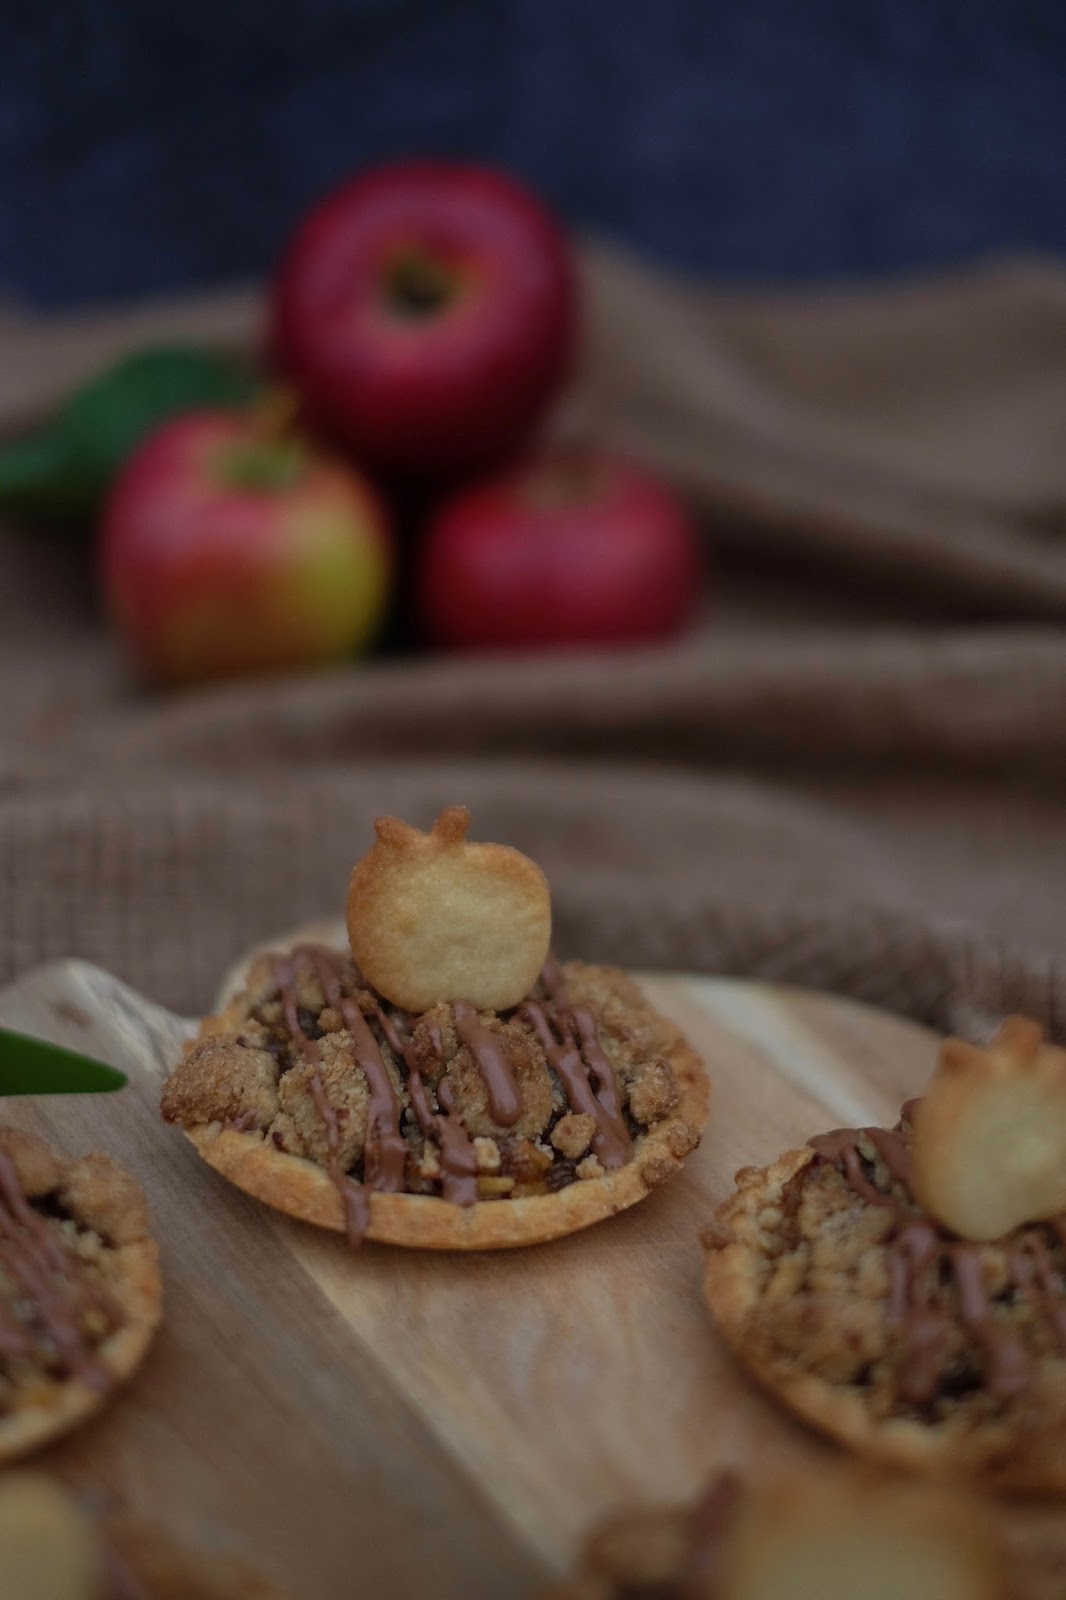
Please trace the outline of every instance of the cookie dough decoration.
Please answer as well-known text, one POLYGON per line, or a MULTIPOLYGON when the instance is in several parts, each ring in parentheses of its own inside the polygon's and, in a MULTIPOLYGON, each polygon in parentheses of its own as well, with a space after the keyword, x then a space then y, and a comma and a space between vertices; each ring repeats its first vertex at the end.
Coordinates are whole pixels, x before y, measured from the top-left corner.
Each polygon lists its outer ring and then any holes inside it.
POLYGON ((378 819, 375 845, 353 870, 348 900, 349 955, 307 943, 252 959, 241 989, 218 1016, 207 1019, 163 1092, 163 1117, 182 1126, 207 1160, 246 1191, 296 1216, 362 1238, 435 1248, 519 1246, 564 1234, 629 1206, 678 1169, 697 1142, 706 1117, 708 1089, 700 1063, 673 1025, 649 1006, 638 987, 619 970, 572 962, 561 969, 550 956, 551 910, 548 886, 538 866, 512 848, 468 841, 469 812, 453 806, 425 834, 393 818, 378 819))
POLYGON ((577 1580, 555 1591, 545 1600, 633 1600, 640 1594, 659 1600, 857 1600, 1007 1600, 1003 1554, 984 1509, 957 1493, 865 1473, 824 1471, 816 1477, 780 1479, 748 1488, 732 1475, 719 1476, 690 1508, 638 1507, 610 1519, 587 1539, 577 1580))
POLYGON ((105 1155, 93 1155, 65 1162, 33 1135, 0 1127, 0 1463, 19 1456, 67 1430, 97 1410, 138 1365, 161 1318, 161 1289, 156 1246, 149 1236, 145 1198, 132 1178, 105 1155))
POLYGON ((352 954, 368 984, 391 1003, 409 1012, 424 1012, 441 1001, 465 1002, 481 1010, 500 1011, 514 1007, 531 992, 548 954, 551 931, 550 893, 544 874, 529 858, 506 846, 468 842, 469 810, 458 805, 442 812, 428 835, 390 816, 376 822, 377 842, 351 873, 347 918, 352 954))
POLYGON ((904 1105, 898 1129, 839 1130, 813 1138, 805 1150, 788 1152, 766 1170, 745 1169, 737 1174, 738 1191, 707 1235, 706 1293, 726 1337, 751 1370, 807 1419, 871 1455, 930 1470, 971 1473, 995 1484, 1041 1490, 1066 1489, 1066 1202, 1062 1166, 1066 1145, 1066 1053, 1047 1045, 1035 1022, 1011 1017, 987 1050, 946 1040, 927 1096, 904 1105))
POLYGON ((944 1044, 934 1082, 914 1113, 914 1189, 921 1204, 934 1218, 962 1237, 984 1243, 1005 1237, 1022 1224, 1066 1218, 1066 1051, 1045 1044, 1040 1027, 1027 1018, 1009 1018, 991 1047, 983 1051, 955 1039, 944 1044))
POLYGON ((6 1600, 178 1600, 279 1600, 283 1598, 249 1569, 231 1561, 186 1551, 152 1526, 121 1511, 95 1516, 71 1489, 42 1473, 19 1471, 0 1478, 0 1595, 6 1600))

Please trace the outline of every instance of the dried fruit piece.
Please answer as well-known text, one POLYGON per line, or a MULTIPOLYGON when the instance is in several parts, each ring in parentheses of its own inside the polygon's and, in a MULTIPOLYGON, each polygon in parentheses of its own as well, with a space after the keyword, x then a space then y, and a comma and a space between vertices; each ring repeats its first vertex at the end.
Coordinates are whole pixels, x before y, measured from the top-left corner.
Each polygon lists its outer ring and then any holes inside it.
POLYGON ((1047 1044, 1038 1023, 1018 1016, 1007 1019, 987 1050, 952 1039, 945 1042, 928 1092, 915 1108, 912 1152, 914 1192, 922 1207, 960 1237, 979 1242, 1000 1240, 1022 1224, 1066 1214, 1066 1051, 1047 1044))
POLYGON ((482 1011, 505 1010, 518 1004, 531 991, 547 955, 551 930, 550 894, 545 876, 531 860, 508 846, 468 843, 469 811, 457 805, 442 812, 428 835, 391 816, 376 820, 377 842, 352 871, 346 918, 353 955, 368 982, 392 1003, 412 1012, 424 1012, 439 1002, 466 1000, 482 1011))

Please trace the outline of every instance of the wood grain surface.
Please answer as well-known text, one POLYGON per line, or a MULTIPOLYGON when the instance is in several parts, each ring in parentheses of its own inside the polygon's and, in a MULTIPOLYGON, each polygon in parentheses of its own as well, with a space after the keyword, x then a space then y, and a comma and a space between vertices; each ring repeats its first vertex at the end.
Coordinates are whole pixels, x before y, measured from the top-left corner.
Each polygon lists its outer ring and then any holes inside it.
MULTIPOLYGON (((747 1384, 716 1336, 700 1295, 699 1231, 742 1164, 763 1162, 830 1125, 894 1121, 900 1100, 922 1089, 933 1064, 936 1038, 912 1023, 840 999, 725 980, 649 975, 644 988, 704 1055, 713 1084, 711 1124, 684 1173, 630 1212, 555 1244, 502 1255, 425 1255, 368 1244, 360 1252, 268 1210, 226 1185, 157 1114, 159 1087, 190 1026, 96 968, 74 961, 32 973, 0 996, 0 1022, 100 1055, 130 1073, 130 1088, 118 1095, 7 1101, 4 1119, 39 1131, 67 1153, 102 1148, 129 1165, 149 1193, 167 1287, 165 1325, 141 1373, 102 1417, 42 1458, 81 1481, 109 1488, 188 1539, 245 1557, 299 1600, 530 1598, 569 1564, 583 1528, 622 1501, 685 1498, 722 1462, 758 1469, 770 1462, 808 1468, 837 1453, 747 1384)), ((1016 1512, 1035 1538, 1066 1551, 1063 1513, 1047 1508, 1016 1512)))

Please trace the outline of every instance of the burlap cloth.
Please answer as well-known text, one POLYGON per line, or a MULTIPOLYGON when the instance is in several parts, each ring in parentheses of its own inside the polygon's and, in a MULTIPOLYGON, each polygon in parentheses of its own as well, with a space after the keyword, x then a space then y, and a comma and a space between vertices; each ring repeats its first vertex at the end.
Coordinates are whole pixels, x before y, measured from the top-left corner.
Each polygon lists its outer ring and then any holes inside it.
MULTIPOLYGON (((481 663, 450 659, 376 662, 323 676, 160 698, 135 687, 93 609, 79 564, 61 544, 11 531, 0 542, 0 856, 3 977, 56 956, 88 956, 174 1007, 202 1007, 225 963, 247 944, 299 920, 341 910, 348 870, 382 810, 425 824, 443 803, 469 802, 478 836, 513 841, 543 863, 554 885, 559 949, 629 964, 736 973, 837 989, 951 1028, 977 1029, 1008 1008, 1026 1009, 1066 1032, 1066 279, 1049 268, 1010 265, 953 282, 826 296, 719 296, 672 286, 599 249, 586 252, 591 329, 583 379, 568 420, 667 468, 702 508, 716 566, 707 625, 678 647, 623 656, 481 663)), ((254 295, 68 325, 0 326, 0 418, 21 419, 112 349, 163 330, 246 340, 258 316, 254 295)))

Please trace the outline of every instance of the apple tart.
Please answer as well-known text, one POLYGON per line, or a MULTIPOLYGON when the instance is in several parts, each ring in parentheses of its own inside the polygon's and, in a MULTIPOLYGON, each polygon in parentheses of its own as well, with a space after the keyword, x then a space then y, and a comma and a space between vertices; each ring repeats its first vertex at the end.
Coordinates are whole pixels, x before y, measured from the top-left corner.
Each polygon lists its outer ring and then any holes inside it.
POLYGON ((253 957, 221 1012, 206 1020, 165 1087, 163 1118, 183 1128, 205 1159, 239 1187, 287 1213, 348 1236, 430 1248, 491 1248, 529 1244, 564 1235, 630 1206, 678 1170, 698 1142, 707 1112, 708 1089, 701 1064, 673 1024, 653 1009, 635 982, 617 969, 571 962, 561 967, 549 955, 551 916, 547 883, 532 861, 505 847, 467 842, 468 812, 457 807, 443 813, 428 835, 389 817, 377 823, 377 843, 353 872, 348 904, 350 952, 304 942, 253 957))
POLYGON ((139 1365, 161 1318, 161 1286, 156 1245, 150 1236, 146 1202, 134 1179, 107 1156, 94 1153, 76 1160, 61 1159, 35 1135, 0 1127, 0 1462, 14 1459, 65 1432, 96 1412, 139 1365))
POLYGON ((925 1098, 905 1104, 897 1128, 844 1129, 821 1135, 764 1168, 739 1171, 736 1191, 706 1234, 706 1295, 720 1327, 739 1359, 789 1407, 842 1441, 883 1461, 932 1472, 970 1475, 991 1485, 1041 1491, 1066 1490, 1066 1225, 1061 1167, 1066 1156, 1066 1053, 1047 1044, 1035 1022, 1012 1017, 987 1049, 947 1040, 925 1098))

